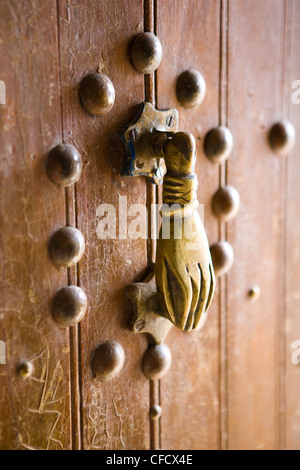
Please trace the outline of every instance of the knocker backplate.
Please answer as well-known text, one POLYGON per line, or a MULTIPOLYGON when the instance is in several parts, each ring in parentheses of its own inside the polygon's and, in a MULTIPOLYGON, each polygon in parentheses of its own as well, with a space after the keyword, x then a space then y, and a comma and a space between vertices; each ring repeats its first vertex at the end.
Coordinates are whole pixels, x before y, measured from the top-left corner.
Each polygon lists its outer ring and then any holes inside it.
POLYGON ((122 129, 119 134, 126 150, 126 157, 122 173, 123 175, 134 176, 147 176, 154 184, 161 184, 166 171, 166 167, 163 154, 163 142, 169 134, 171 135, 178 131, 178 112, 175 108, 163 111, 156 110, 150 103, 144 102, 139 105, 136 117, 130 124, 122 129), (158 137, 161 132, 161 139, 158 137))

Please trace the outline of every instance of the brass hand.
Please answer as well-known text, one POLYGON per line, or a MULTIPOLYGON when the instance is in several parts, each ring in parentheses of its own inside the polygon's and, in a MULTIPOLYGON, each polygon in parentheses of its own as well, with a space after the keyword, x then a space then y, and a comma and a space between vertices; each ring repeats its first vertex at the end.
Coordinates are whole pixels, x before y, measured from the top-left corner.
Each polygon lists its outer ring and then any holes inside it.
POLYGON ((166 145, 164 150, 167 173, 164 178, 163 189, 162 226, 158 242, 155 269, 156 284, 162 309, 165 317, 182 330, 187 331, 197 328, 203 313, 207 311, 213 297, 215 282, 213 267, 208 243, 205 231, 197 209, 198 205, 197 196, 197 177, 195 173, 196 149, 194 137, 189 132, 177 132, 166 145))

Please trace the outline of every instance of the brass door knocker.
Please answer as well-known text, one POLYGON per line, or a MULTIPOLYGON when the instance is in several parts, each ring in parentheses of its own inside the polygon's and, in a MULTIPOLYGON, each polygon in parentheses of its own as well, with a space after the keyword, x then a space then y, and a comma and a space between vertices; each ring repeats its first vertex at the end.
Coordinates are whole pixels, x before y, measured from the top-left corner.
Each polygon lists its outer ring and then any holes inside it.
POLYGON ((130 284, 126 290, 133 304, 134 314, 130 327, 133 332, 150 334, 157 345, 163 343, 173 324, 184 331, 190 331, 199 327, 203 321, 214 294, 215 280, 209 246, 203 224, 198 213, 197 188, 197 177, 195 172, 196 152, 195 138, 188 132, 178 132, 178 112, 174 109, 159 112, 149 103, 142 103, 136 118, 132 123, 121 131, 120 135, 126 150, 126 158, 123 174, 134 176, 144 175, 157 184, 163 183, 163 204, 160 210, 162 221, 157 247, 156 261, 152 271, 144 282, 130 284))

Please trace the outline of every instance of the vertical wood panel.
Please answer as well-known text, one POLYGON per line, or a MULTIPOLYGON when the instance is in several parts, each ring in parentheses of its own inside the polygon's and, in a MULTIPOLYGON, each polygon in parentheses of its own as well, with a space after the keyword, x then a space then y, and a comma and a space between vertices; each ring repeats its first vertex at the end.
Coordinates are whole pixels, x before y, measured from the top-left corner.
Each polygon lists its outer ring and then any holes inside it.
MULTIPOLYGON (((211 198, 219 185, 218 169, 205 158, 202 147, 204 136, 209 129, 219 124, 219 43, 220 11, 219 2, 210 1, 188 0, 184 2, 172 0, 157 3, 157 32, 163 47, 163 58, 157 73, 157 104, 159 109, 175 107, 179 110, 179 130, 187 130, 193 133, 197 142, 197 172, 199 181, 198 198, 205 208, 205 226, 210 244, 218 240, 218 225, 211 213, 211 198), (187 68, 196 68, 203 74, 207 85, 207 96, 199 108, 186 110, 179 108, 175 93, 176 79, 187 68)), ((161 431, 162 449, 219 449, 220 434, 219 385, 219 339, 218 316, 218 291, 210 308, 208 320, 202 331, 185 334, 173 327, 166 342, 170 347, 173 358, 172 367, 161 383, 161 399, 163 412, 161 420, 161 431)))
POLYGON ((120 174, 124 153, 117 135, 118 129, 131 120, 134 106, 144 98, 144 78, 133 69, 128 54, 129 45, 135 34, 143 30, 143 3, 135 0, 121 2, 85 0, 70 2, 62 0, 60 6, 61 62, 65 134, 81 153, 86 164, 76 191, 78 227, 86 238, 86 256, 80 264, 80 283, 87 294, 89 302, 89 311, 80 328, 82 392, 83 449, 148 449, 150 444, 149 425, 149 385, 141 371, 141 360, 146 347, 146 338, 136 337, 126 329, 131 313, 131 307, 125 295, 125 286, 141 274, 147 265, 146 240, 98 240, 96 233, 97 223, 96 210, 100 204, 112 204, 119 214, 119 196, 128 196, 128 207, 134 203, 146 204, 146 188, 144 179, 123 178, 120 174), (98 71, 109 76, 115 86, 116 100, 113 109, 106 117, 95 118, 86 114, 80 106, 78 98, 78 87, 81 80, 87 73, 98 71), (111 382, 103 383, 93 377, 90 365, 91 357, 98 344, 112 338, 123 346, 126 358, 124 370, 111 382))
POLYGON ((6 105, 0 105, 0 226, 1 270, 0 339, 6 341, 7 351, 7 365, 0 365, 0 449, 48 449, 57 450, 70 448, 69 339, 68 332, 57 327, 52 320, 49 307, 50 300, 57 290, 66 284, 66 272, 57 270, 48 258, 47 244, 50 233, 65 222, 64 193, 47 180, 44 170, 44 155, 61 140, 59 87, 58 74, 56 1, 48 2, 3 0, 0 4, 0 79, 6 82, 7 93, 6 105), (16 374, 17 366, 24 360, 32 361, 35 370, 31 378, 22 381, 16 374))
POLYGON ((229 102, 228 121, 235 140, 234 152, 228 164, 228 181, 239 190, 241 201, 239 216, 228 225, 228 239, 235 251, 235 263, 228 277, 228 432, 230 449, 274 449, 278 447, 279 425, 278 407, 279 401, 278 376, 279 372, 278 335, 282 289, 281 280, 281 240, 283 235, 282 190, 281 180, 282 160, 273 154, 267 142, 268 129, 277 120, 282 118, 282 108, 284 33, 284 1, 277 0, 275 9, 273 1, 246 0, 241 2, 233 0, 229 3, 229 79, 228 84, 229 102), (253 283, 261 287, 261 297, 254 303, 246 296, 253 283))
POLYGON ((287 188, 288 192, 287 207, 287 268, 286 272, 287 278, 287 294, 286 301, 287 305, 286 328, 286 448, 289 450, 300 450, 300 365, 293 364, 291 359, 296 350, 292 348, 294 342, 298 341, 297 349, 300 350, 300 289, 299 285, 300 273, 300 184, 299 186, 300 174, 299 156, 300 148, 300 104, 293 104, 291 100, 291 96, 297 89, 290 89, 293 82, 300 79, 300 57, 299 53, 300 33, 300 6, 299 2, 294 0, 292 2, 292 10, 291 25, 292 31, 291 58, 292 62, 291 72, 287 86, 288 86, 287 93, 289 97, 290 119, 294 126, 296 131, 296 144, 295 148, 288 158, 288 181, 287 188))

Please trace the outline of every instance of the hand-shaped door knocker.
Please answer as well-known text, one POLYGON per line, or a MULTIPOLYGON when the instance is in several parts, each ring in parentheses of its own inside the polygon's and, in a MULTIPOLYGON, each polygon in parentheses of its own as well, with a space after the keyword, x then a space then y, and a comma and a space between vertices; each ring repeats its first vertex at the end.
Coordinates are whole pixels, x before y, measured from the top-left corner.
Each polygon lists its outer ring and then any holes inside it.
POLYGON ((149 333, 157 344, 163 343, 173 324, 184 331, 190 331, 200 326, 204 319, 214 293, 215 281, 210 251, 205 231, 198 211, 197 190, 197 177, 195 173, 196 151, 195 138, 188 132, 177 132, 178 122, 178 114, 176 110, 158 111, 149 103, 142 103, 136 120, 120 132, 126 151, 126 159, 123 174, 134 176, 145 175, 157 184, 163 182, 163 204, 160 210, 162 221, 157 247, 156 262, 147 279, 142 283, 135 283, 128 286, 127 292, 133 303, 134 315, 131 325, 131 331, 149 333))

